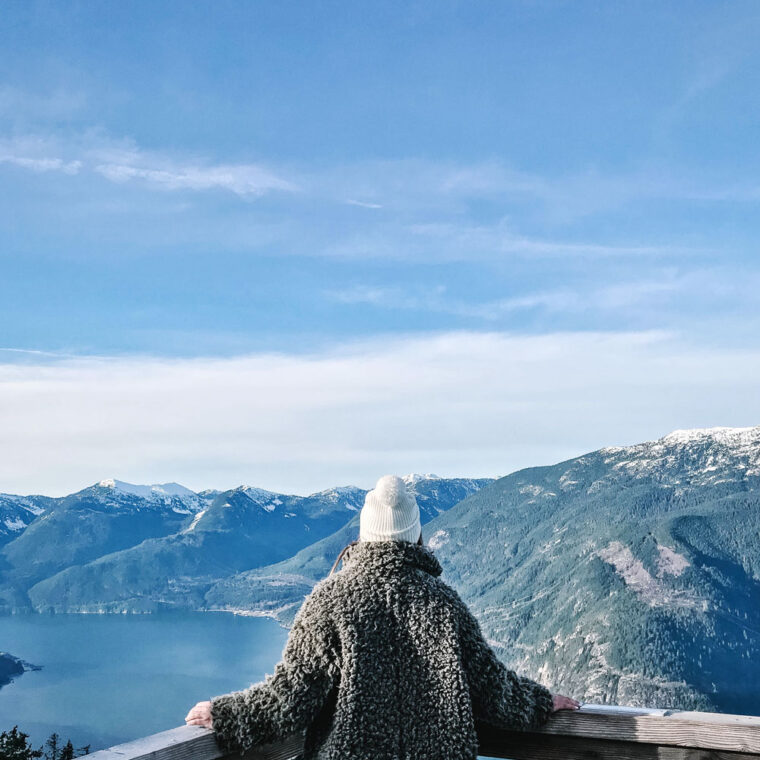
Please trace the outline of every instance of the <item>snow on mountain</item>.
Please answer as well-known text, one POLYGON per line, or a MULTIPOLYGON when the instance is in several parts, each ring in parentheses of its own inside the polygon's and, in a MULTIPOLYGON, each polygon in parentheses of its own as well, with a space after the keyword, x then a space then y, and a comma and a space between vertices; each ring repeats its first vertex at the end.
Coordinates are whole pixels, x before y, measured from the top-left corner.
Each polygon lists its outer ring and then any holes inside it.
POLYGON ((123 493, 137 496, 148 499, 157 497, 174 496, 182 498, 185 497, 195 497, 198 495, 193 491, 175 482, 159 484, 143 485, 137 485, 114 479, 104 479, 97 484, 101 487, 108 488, 123 493))
POLYGON ((719 427, 695 429, 676 429, 659 440, 670 443, 688 443, 694 441, 703 441, 708 438, 727 445, 742 446, 756 445, 760 439, 760 426, 753 427, 719 427))
MULTIPOLYGON (((675 486, 687 483, 715 484, 732 480, 743 480, 760 476, 760 426, 739 428, 725 427, 675 430, 659 439, 625 447, 607 447, 599 450, 606 464, 611 464, 615 470, 636 478, 649 477, 659 472, 675 486)), ((565 475, 570 483, 571 469, 565 475)))
POLYGON ((354 486, 342 486, 328 489, 311 494, 307 498, 331 503, 335 504, 340 503, 348 509, 352 511, 358 511, 363 504, 367 491, 354 486))
POLYGON ((196 527, 199 522, 207 512, 207 509, 203 509, 196 513, 191 522, 188 526, 181 531, 183 533, 188 533, 193 531, 196 527))
POLYGON ((413 486, 420 481, 433 480, 439 480, 443 479, 439 476, 431 473, 427 474, 411 473, 401 477, 407 486, 413 486))
MULTIPOLYGON (((34 497, 20 496, 8 494, 0 494, 0 504, 5 505, 13 504, 34 516, 42 514, 46 509, 33 501, 34 497)), ((44 499, 49 497, 40 497, 44 499)))
POLYGON ((275 511, 276 507, 283 503, 282 494, 280 494, 256 487, 250 486, 241 486, 238 490, 244 493, 247 498, 269 512, 275 511))
POLYGON ((519 671, 585 701, 725 712, 759 712, 760 652, 760 428, 719 428, 672 431, 659 439, 624 447, 608 447, 551 465, 525 468, 500 479, 429 522, 427 529, 446 578, 468 603, 499 654, 519 671))
POLYGON ((45 512, 48 504, 52 500, 48 497, 36 496, 22 496, 7 494, 0 494, 0 544, 10 541, 17 536, 37 517, 45 512))

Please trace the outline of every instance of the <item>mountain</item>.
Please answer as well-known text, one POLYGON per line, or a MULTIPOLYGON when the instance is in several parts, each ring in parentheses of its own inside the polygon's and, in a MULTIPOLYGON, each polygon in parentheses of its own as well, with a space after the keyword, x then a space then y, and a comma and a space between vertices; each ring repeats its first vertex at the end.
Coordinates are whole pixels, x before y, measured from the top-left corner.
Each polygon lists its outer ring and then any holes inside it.
POLYGON ((444 566, 444 576, 472 606, 493 646, 507 662, 560 692, 586 701, 760 714, 760 502, 760 427, 676 431, 658 440, 627 447, 609 447, 551 466, 525 469, 495 481, 429 523, 429 543, 444 566))
MULTIPOLYGON (((588 701, 760 715, 760 528, 760 427, 674 431, 660 439, 631 446, 603 448, 550 466, 528 468, 491 482, 407 476, 421 506, 424 537, 444 565, 443 579, 454 586, 475 612, 487 637, 505 663, 561 692, 588 701)), ((200 498, 176 531, 79 562, 89 549, 62 549, 69 563, 60 571, 43 544, 35 544, 45 524, 58 519, 69 537, 77 521, 91 519, 76 503, 51 506, 0 552, 3 576, 21 578, 21 568, 33 582, 15 589, 17 608, 71 611, 154 609, 164 604, 271 615, 287 625, 316 580, 326 575, 341 548, 358 536, 358 510, 365 492, 358 489, 335 489, 307 497, 289 497, 242 487, 200 498)), ((149 512, 159 507, 145 505, 131 510, 149 512)))
MULTIPOLYGON (((285 624, 290 624, 303 599, 317 581, 328 573, 342 548, 359 536, 359 515, 355 514, 350 521, 330 535, 306 547, 294 555, 280 562, 257 568, 222 579, 211 586, 205 594, 203 606, 208 609, 234 611, 240 613, 273 616, 285 624)), ((420 518, 423 525, 494 480, 488 479, 442 478, 433 474, 423 475, 411 474, 404 477, 408 490, 414 494, 420 509, 420 518)))
MULTIPOLYGON (((485 485, 425 524, 423 535, 444 566, 443 579, 452 584, 473 609, 490 643, 506 663, 558 691, 589 702, 760 714, 760 519, 760 427, 676 431, 660 439, 628 447, 608 447, 550 466, 525 469, 485 485)), ((357 536, 358 516, 339 531, 282 562, 218 581, 206 594, 207 607, 273 616, 287 626, 316 581, 325 576, 341 548, 357 536)))
POLYGON ((305 497, 279 494, 247 485, 216 495, 177 530, 165 531, 163 535, 149 537, 119 550, 103 554, 84 563, 76 563, 37 582, 27 590, 34 610, 82 612, 150 611, 161 606, 196 607, 210 584, 237 572, 285 558, 344 524, 350 514, 356 511, 364 493, 356 488, 336 489, 305 497))
POLYGON ((55 500, 49 497, 37 495, 25 496, 20 496, 8 494, 0 494, 0 547, 19 536, 24 529, 38 516, 44 512, 55 500))
POLYGON ((159 486, 134 486, 114 480, 104 480, 74 494, 48 501, 45 511, 37 515, 19 535, 0 550, 0 570, 6 603, 15 606, 23 596, 23 589, 69 566, 83 564, 105 554, 132 546, 148 538, 165 535, 181 528, 204 504, 203 499, 191 491, 175 484, 159 486))
MULTIPOLYGON (((110 612, 147 612, 163 607, 205 607, 204 595, 215 583, 253 568, 279 562, 340 529, 360 510, 367 491, 351 486, 334 488, 306 496, 284 495, 245 485, 225 492, 207 491, 197 494, 176 484, 137 486, 109 479, 55 502, 18 537, 0 551, 0 596, 7 611, 110 612)), ((420 497, 421 510, 427 520, 474 490, 480 481, 440 479, 434 476, 410 476, 420 497)))

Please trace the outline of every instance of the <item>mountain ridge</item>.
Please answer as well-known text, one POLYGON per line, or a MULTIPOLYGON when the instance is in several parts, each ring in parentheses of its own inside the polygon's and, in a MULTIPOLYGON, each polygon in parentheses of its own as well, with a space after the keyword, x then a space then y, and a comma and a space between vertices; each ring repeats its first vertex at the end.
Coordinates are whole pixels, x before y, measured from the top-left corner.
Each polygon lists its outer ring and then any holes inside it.
MULTIPOLYGON (((146 612, 167 607, 202 608, 204 593, 213 583, 260 565, 280 561, 344 526, 361 508, 366 491, 353 486, 336 487, 304 497, 277 493, 250 486, 239 486, 224 492, 192 492, 177 484, 134 485, 107 478, 71 495, 54 500, 20 534, 0 548, 0 609, 9 612, 39 611, 76 612, 146 612)), ((420 494, 420 508, 425 520, 456 502, 463 491, 444 492, 456 479, 417 480, 414 487, 420 494)), ((477 488, 476 481, 464 479, 462 489, 477 488)))
MULTIPOLYGON (((455 587, 477 616, 486 637, 504 662, 556 690, 593 702, 760 714, 760 696, 752 685, 760 681, 760 427, 675 430, 657 439, 627 446, 607 446, 555 464, 525 468, 491 481, 408 477, 420 505, 424 538, 443 566, 443 579, 455 587)), ((274 496, 284 502, 269 510, 262 507, 260 490, 248 496, 243 487, 207 496, 201 510, 177 515, 163 499, 135 511, 143 520, 159 514, 181 526, 172 536, 149 537, 141 543, 63 569, 27 585, 1 589, 7 606, 44 611, 148 611, 162 605, 270 616, 289 626, 306 593, 326 574, 343 546, 357 537, 361 490, 344 487, 319 492, 320 498, 274 496), (229 537, 272 519, 290 522, 288 497, 305 500, 300 515, 303 543, 266 563, 263 552, 254 566, 234 565, 253 545, 229 543, 229 537), (150 576, 169 557, 173 575, 150 576), (303 529, 309 520, 322 520, 323 534, 303 529), (202 565, 204 555, 219 563, 219 567, 202 565)), ((39 526, 78 514, 76 497, 32 521, 39 526)), ((98 503, 110 520, 120 516, 119 499, 98 503)), ((2 549, 0 560, 6 564, 26 532, 2 549)))

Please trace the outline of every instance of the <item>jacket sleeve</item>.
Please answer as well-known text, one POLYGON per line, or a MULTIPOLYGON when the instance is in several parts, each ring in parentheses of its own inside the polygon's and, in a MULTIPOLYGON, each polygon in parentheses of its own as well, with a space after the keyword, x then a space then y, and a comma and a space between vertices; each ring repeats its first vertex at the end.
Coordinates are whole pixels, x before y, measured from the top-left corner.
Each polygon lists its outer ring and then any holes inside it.
POLYGON ((475 719, 503 729, 522 730, 540 727, 553 711, 553 700, 551 692, 544 686, 507 668, 484 638, 479 623, 463 601, 458 598, 459 640, 463 664, 469 686, 475 719))
POLYGON ((325 599, 313 592, 306 598, 293 623, 281 659, 264 681, 252 685, 247 689, 211 698, 212 727, 219 745, 226 750, 239 750, 241 754, 256 746, 278 741, 307 727, 323 706, 329 693, 340 680, 340 657, 337 632, 335 628, 325 599))

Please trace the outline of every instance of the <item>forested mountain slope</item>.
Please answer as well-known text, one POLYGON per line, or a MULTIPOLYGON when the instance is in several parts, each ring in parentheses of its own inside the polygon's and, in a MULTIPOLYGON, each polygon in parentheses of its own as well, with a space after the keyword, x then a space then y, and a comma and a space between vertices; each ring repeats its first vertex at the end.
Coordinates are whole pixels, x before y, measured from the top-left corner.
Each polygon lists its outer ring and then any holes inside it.
MULTIPOLYGON (((0 601, 5 611, 110 612, 147 612, 164 607, 204 608, 204 594, 212 584, 246 570, 285 559, 344 526, 363 504, 366 491, 352 486, 335 488, 306 496, 280 494, 245 485, 228 491, 193 492, 177 484, 138 486, 108 479, 62 499, 54 499, 17 537, 0 550, 0 601)), ((420 495, 421 509, 427 517, 439 514, 479 486, 476 481, 438 478, 434 476, 408 476, 420 495)))
POLYGON ((506 661, 564 693, 595 702, 691 708, 760 715, 760 429, 756 428, 677 431, 659 440, 628 447, 609 447, 551 466, 521 470, 491 484, 427 525, 429 541, 444 566, 444 575, 472 605, 490 639, 506 661))
MULTIPOLYGON (((226 578, 211 586, 205 596, 205 607, 212 609, 223 609, 272 615, 285 624, 291 622, 304 596, 318 580, 326 575, 343 547, 359 536, 359 518, 358 514, 345 525, 329 536, 303 549, 293 556, 278 563, 258 568, 226 578)), ((439 478, 435 476, 408 475, 404 478, 410 491, 414 494, 420 509, 421 524, 425 524, 493 481, 489 479, 439 478)))
MULTIPOLYGON (((487 485, 423 526, 423 536, 444 566, 443 579, 455 586, 477 615, 490 642, 507 663, 553 688, 586 701, 760 714, 760 492, 760 427, 753 428, 676 431, 659 440, 628 447, 608 447, 555 465, 521 470, 487 485)), ((205 600, 208 607, 268 614, 289 625, 308 590, 327 572, 341 548, 357 536, 357 520, 285 561, 222 580, 208 590, 205 600)))

